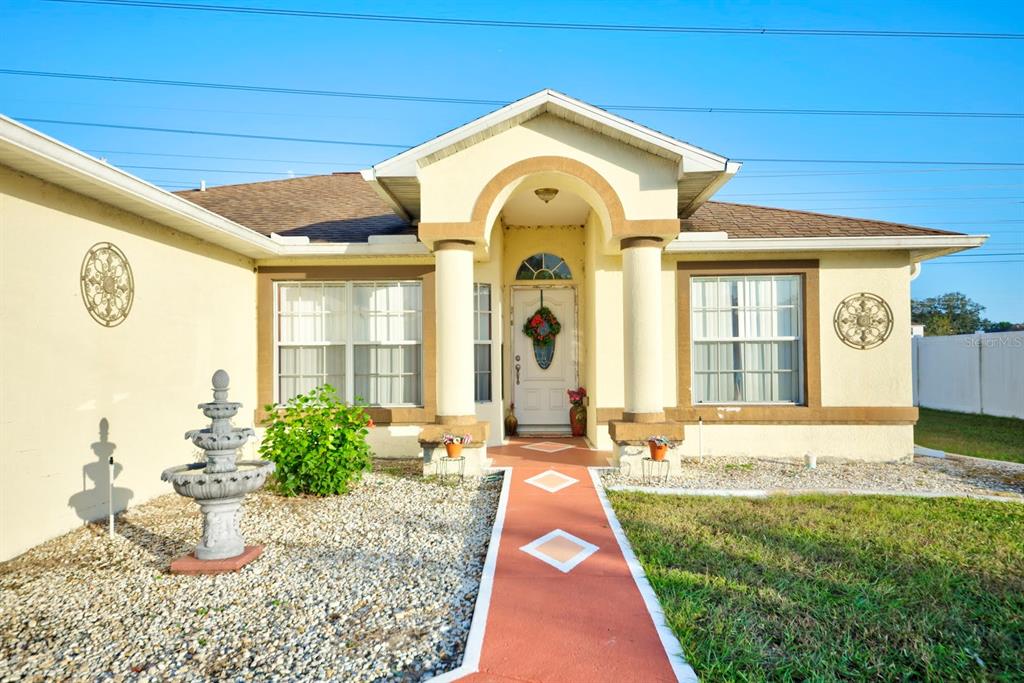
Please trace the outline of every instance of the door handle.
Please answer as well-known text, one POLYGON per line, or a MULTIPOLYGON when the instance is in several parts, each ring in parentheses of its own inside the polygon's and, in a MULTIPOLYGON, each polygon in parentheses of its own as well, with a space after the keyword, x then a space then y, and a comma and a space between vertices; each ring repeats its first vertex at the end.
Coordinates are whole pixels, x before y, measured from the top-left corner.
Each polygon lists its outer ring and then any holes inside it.
POLYGON ((516 380, 516 385, 520 385, 520 375, 521 365, 517 362, 515 366, 516 380))

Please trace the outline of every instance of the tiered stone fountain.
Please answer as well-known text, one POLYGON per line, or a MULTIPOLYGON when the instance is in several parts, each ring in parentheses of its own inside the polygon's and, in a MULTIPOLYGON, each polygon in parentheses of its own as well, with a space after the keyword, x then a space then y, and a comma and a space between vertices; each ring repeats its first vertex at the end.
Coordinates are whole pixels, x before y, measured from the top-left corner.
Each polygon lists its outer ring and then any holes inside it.
POLYGON ((275 470, 275 463, 261 460, 236 462, 237 450, 256 434, 252 428, 233 428, 230 422, 243 404, 227 401, 229 375, 221 368, 212 377, 214 401, 197 405, 212 422, 208 428, 188 431, 184 437, 205 451, 205 461, 169 468, 162 473, 161 479, 170 482, 178 494, 194 499, 203 513, 203 535, 193 554, 175 560, 171 565, 172 573, 214 573, 237 570, 260 554, 262 546, 246 546, 240 532, 241 504, 245 495, 262 487, 268 475, 275 470))

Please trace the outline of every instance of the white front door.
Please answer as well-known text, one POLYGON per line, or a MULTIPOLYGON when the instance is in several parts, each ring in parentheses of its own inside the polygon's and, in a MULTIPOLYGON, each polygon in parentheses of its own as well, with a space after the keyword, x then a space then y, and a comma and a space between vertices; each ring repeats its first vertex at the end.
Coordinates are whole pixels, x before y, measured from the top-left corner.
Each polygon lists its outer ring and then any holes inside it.
POLYGON ((577 366, 575 290, 567 287, 543 288, 543 305, 550 309, 561 325, 561 332, 556 336, 554 354, 550 364, 546 369, 542 369, 535 358, 532 340, 522 332, 523 324, 541 307, 541 289, 517 287, 512 289, 512 372, 514 411, 518 419, 520 432, 569 432, 569 426, 567 390, 578 386, 577 366))

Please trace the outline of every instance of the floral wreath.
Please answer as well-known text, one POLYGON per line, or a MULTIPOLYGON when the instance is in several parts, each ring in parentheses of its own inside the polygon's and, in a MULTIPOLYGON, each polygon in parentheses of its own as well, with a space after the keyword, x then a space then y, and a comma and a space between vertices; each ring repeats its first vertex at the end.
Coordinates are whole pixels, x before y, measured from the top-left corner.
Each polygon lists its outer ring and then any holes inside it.
POLYGON ((546 346, 553 343, 556 336, 560 333, 561 325, 553 313, 549 308, 542 306, 527 320, 522 329, 523 333, 532 339, 535 345, 546 346))

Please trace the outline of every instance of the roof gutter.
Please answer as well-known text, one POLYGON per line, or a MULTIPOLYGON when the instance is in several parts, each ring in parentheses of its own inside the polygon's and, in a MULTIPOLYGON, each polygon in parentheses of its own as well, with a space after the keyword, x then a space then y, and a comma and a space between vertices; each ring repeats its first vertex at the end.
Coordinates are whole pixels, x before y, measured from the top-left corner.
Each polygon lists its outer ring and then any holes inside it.
POLYGON ((738 162, 727 160, 724 165, 724 170, 716 176, 714 180, 710 183, 679 212, 679 218, 684 219, 689 217, 694 213, 719 190, 729 181, 735 176, 742 166, 742 162, 738 162))
POLYGON ((989 235, 948 235, 825 237, 803 238, 768 238, 704 239, 696 232, 683 234, 665 247, 666 254, 740 253, 745 252, 846 251, 908 250, 912 252, 912 260, 916 262, 980 246, 988 239, 989 235))

